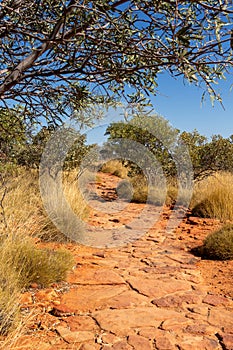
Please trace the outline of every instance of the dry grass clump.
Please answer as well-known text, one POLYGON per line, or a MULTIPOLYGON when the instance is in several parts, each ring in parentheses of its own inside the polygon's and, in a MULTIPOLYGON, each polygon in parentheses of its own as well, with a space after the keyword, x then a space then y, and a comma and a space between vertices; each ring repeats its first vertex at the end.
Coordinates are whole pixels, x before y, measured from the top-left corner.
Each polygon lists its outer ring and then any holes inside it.
POLYGON ((124 198, 129 199, 133 202, 138 203, 149 203, 160 206, 165 204, 166 205, 171 205, 175 203, 179 205, 188 205, 188 202, 190 194, 188 190, 184 188, 180 188, 178 191, 178 186, 173 183, 174 182, 168 181, 164 184, 162 180, 161 183, 157 183, 156 185, 151 184, 149 189, 148 184, 146 177, 141 175, 139 175, 120 182, 117 187, 117 192, 120 197, 124 198))
POLYGON ((49 195, 45 197, 47 215, 42 235, 43 240, 50 240, 63 242, 72 241, 80 241, 81 238, 85 233, 84 225, 82 220, 86 217, 88 212, 86 203, 79 189, 79 185, 77 177, 73 174, 66 175, 63 180, 62 189, 59 189, 55 181, 51 178, 43 184, 47 186, 46 193, 49 195))
POLYGON ((163 205, 165 201, 166 195, 166 188, 162 185, 164 184, 157 184, 157 186, 152 185, 151 184, 149 189, 149 187, 146 178, 143 176, 136 176, 132 178, 132 185, 134 190, 133 194, 132 201, 136 203, 144 203, 148 202, 153 204, 156 205, 163 205))
POLYGON ((215 218, 221 220, 222 222, 231 221, 233 220, 233 175, 229 173, 220 172, 222 173, 216 173, 201 181, 195 185, 193 198, 191 202, 191 206, 192 214, 197 216, 204 217, 215 218))
MULTIPOLYGON (((40 249, 35 243, 35 237, 44 238, 52 224, 44 209, 39 190, 38 175, 37 171, 26 171, 21 169, 16 172, 1 178, 0 189, 0 249, 1 249, 0 262, 0 335, 6 335, 14 329, 19 324, 20 316, 18 300, 20 292, 29 286, 34 282, 42 287, 47 286, 54 282, 58 282, 65 279, 67 272, 71 269, 74 264, 73 258, 70 252, 65 250, 60 250, 40 249)), ((73 210, 82 214, 85 209, 85 206, 75 182, 68 178, 63 180, 64 186, 64 193, 73 210)), ((60 230, 54 226, 53 236, 57 238, 60 230)), ((54 194, 52 190, 49 194, 52 201, 54 194)))
POLYGON ((19 280, 17 272, 10 266, 5 262, 4 262, 1 257, 0 264, 1 273, 0 278, 0 335, 6 335, 10 332, 14 330, 17 326, 19 322, 19 308, 18 301, 20 289, 18 283, 19 280))
POLYGON ((203 258, 217 260, 232 260, 233 258, 233 225, 228 224, 224 226, 220 229, 208 235, 204 241, 203 246, 202 246, 198 248, 198 252, 203 258))
POLYGON ((125 180, 120 181, 117 186, 116 191, 119 197, 122 199, 128 200, 130 202, 132 200, 133 192, 133 188, 131 182, 129 180, 123 179, 125 180))
POLYGON ((33 171, 25 171, 14 174, 6 179, 5 183, 0 187, 0 198, 2 198, 3 192, 5 189, 6 193, 4 199, 3 198, 4 215, 8 225, 9 229, 21 226, 27 227, 30 233, 31 219, 38 218, 41 222, 40 213, 40 209, 42 208, 42 204, 41 199, 39 195, 38 180, 37 172, 33 171))
POLYGON ((113 175, 117 176, 121 178, 127 178, 128 176, 129 169, 125 166, 124 166, 120 160, 114 159, 115 160, 110 160, 101 166, 101 171, 105 173, 109 173, 113 175))
MULTIPOLYGON (((87 207, 79 190, 77 177, 73 174, 64 177, 63 182, 62 194, 64 194, 65 201, 61 201, 57 194, 58 189, 52 177, 46 184, 48 187, 47 208, 47 212, 45 211, 40 192, 38 173, 35 169, 28 171, 23 171, 8 178, 5 185, 6 189, 6 194, 3 202, 4 210, 4 215, 9 230, 20 231, 23 226, 23 231, 27 231, 27 235, 35 235, 47 241, 52 240, 63 242, 71 240, 70 231, 77 235, 83 233, 81 224, 78 228, 70 219, 75 216, 82 218, 87 214, 87 207), (62 233, 60 229, 61 223, 62 222, 64 229, 62 233)), ((0 189, 0 198, 1 198, 4 188, 0 189)), ((4 223, 2 219, 2 224, 0 228, 4 229, 4 223)))
POLYGON ((190 198, 192 194, 191 192, 190 194, 191 188, 184 186, 181 185, 179 188, 177 184, 176 186, 173 184, 168 182, 167 187, 167 194, 165 203, 169 206, 175 204, 181 206, 188 207, 190 202, 190 198))
POLYGON ((68 271, 71 269, 74 264, 73 257, 69 251, 63 250, 59 250, 55 251, 47 249, 39 249, 34 243, 32 238, 28 237, 24 231, 24 235, 13 232, 6 237, 1 239, 0 244, 1 253, 0 264, 0 269, 1 273, 0 278, 0 334, 5 335, 15 328, 19 320, 19 309, 18 298, 21 291, 28 287, 33 283, 36 283, 42 287, 47 286, 54 282, 58 282, 65 279, 68 271))
POLYGON ((117 187, 117 191, 118 195, 122 198, 124 198, 136 203, 145 203, 149 201, 148 194, 149 194, 147 181, 145 177, 143 176, 139 176, 139 175, 120 182, 117 187))
POLYGON ((11 267, 12 271, 16 271, 17 285, 21 288, 28 288, 33 282, 43 287, 47 286, 52 283, 61 281, 65 279, 67 272, 71 269, 74 264, 73 258, 70 252, 66 250, 60 250, 42 249, 38 248, 30 237, 18 235, 16 234, 3 240, 1 244, 2 260, 2 265, 7 262, 8 267, 11 267))

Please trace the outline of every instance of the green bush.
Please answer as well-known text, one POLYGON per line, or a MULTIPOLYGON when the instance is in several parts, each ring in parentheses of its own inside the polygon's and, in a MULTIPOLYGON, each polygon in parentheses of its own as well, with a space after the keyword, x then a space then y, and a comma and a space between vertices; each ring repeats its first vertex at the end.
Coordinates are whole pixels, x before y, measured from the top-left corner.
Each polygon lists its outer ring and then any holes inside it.
POLYGON ((208 235, 204 241, 203 246, 199 247, 198 251, 200 255, 204 258, 216 260, 232 260, 233 258, 233 224, 229 224, 224 226, 219 230, 214 232, 208 235))
POLYGON ((123 180, 119 182, 116 189, 118 196, 123 199, 130 200, 132 199, 133 191, 133 189, 129 181, 127 180, 123 180))

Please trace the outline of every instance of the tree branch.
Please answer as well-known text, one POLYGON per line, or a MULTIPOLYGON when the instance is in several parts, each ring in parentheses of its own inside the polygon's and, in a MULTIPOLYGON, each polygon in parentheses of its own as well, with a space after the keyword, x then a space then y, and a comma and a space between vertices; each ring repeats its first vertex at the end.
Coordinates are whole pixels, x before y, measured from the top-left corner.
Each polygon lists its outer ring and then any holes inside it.
POLYGON ((48 39, 48 41, 44 43, 32 53, 18 64, 13 70, 6 78, 2 85, 0 87, 0 96, 2 97, 6 91, 10 90, 13 86, 17 84, 20 80, 24 71, 33 66, 34 62, 48 50, 54 46, 54 42, 58 34, 61 30, 64 25, 64 17, 72 13, 76 3, 76 0, 71 0, 67 8, 64 8, 62 15, 56 24, 51 34, 48 39))

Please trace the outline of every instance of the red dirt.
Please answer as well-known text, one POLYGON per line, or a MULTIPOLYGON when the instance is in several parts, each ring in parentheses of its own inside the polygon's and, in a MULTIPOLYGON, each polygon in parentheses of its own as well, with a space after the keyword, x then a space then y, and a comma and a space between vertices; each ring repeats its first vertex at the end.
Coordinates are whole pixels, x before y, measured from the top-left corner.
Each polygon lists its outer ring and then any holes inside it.
MULTIPOLYGON (((119 257, 119 269, 127 271, 128 262, 123 256, 130 250, 119 248, 108 250, 74 244, 40 243, 40 245, 56 249, 62 246, 71 251, 75 258, 76 268, 69 276, 66 282, 55 284, 49 288, 40 290, 36 284, 30 290, 21 295, 22 312, 26 320, 29 311, 34 313, 30 321, 27 321, 23 333, 17 342, 8 346, 3 347, 9 349, 66 349, 109 349, 106 345, 101 346, 96 339, 95 344, 89 345, 90 332, 95 332, 99 325, 94 324, 92 319, 87 311, 88 307, 98 309, 98 305, 88 305, 88 300, 80 306, 84 310, 77 316, 73 317, 72 310, 67 307, 69 292, 72 303, 72 294, 76 291, 85 300, 85 291, 88 290, 84 283, 86 278, 90 288, 96 277, 101 281, 105 279, 106 293, 111 294, 114 288, 122 289, 119 295, 126 293, 120 277, 115 274, 113 257, 105 262, 105 257, 108 257, 108 252, 113 252, 113 256, 119 257), (86 340, 77 347, 69 340, 77 329, 86 340), (109 273, 108 268, 113 268, 109 273), (107 275, 102 274, 105 270, 107 275), (67 304, 61 301, 66 300, 67 304), (109 262, 113 266, 108 266, 109 262)), ((185 217, 170 239, 173 248, 177 248, 177 257, 180 251, 181 258, 185 258, 183 253, 202 244, 203 240, 208 234, 221 226, 219 220, 204 219, 192 217, 185 217)), ((218 303, 222 295, 233 299, 232 277, 233 273, 233 261, 217 261, 201 260, 196 262, 195 268, 200 271, 203 278, 203 284, 207 288, 206 293, 214 294, 218 303)), ((91 210, 88 220, 93 227, 115 228, 128 223, 143 209, 144 205, 131 203, 126 206, 124 215, 116 213, 106 214, 97 210, 91 210)), ((109 174, 101 174, 101 183, 96 184, 96 192, 105 199, 113 201, 117 197, 114 189, 119 179, 109 174)), ((134 342, 145 342, 147 337, 145 334, 156 331, 147 327, 136 335, 129 335, 127 341, 120 339, 118 343, 117 337, 111 333, 106 334, 106 343, 122 344, 118 349, 132 349, 134 342)), ((151 234, 151 241, 156 241, 153 237, 153 232, 163 230, 171 212, 169 208, 164 208, 160 221, 156 222, 153 227, 148 230, 151 234)), ((138 247, 138 251, 132 254, 133 259, 138 258, 140 262, 147 259, 147 250, 143 239, 135 242, 134 247, 138 247)), ((157 340, 156 349, 165 349, 163 342, 171 342, 169 332, 156 328, 157 340), (163 344, 159 347, 159 338, 163 344), (169 337, 164 339, 164 335, 169 337)), ((112 297, 112 303, 122 303, 123 307, 130 301, 126 298, 112 297)), ((132 297, 132 303, 135 297, 135 302, 143 303, 144 296, 140 295, 132 297)), ((179 349, 186 349, 185 341, 181 336, 179 349)), ((101 282, 96 291, 98 296, 101 292, 101 282)), ((231 335, 226 334, 226 345, 231 335)), ((201 344, 206 347, 206 337, 201 344)), ((170 349, 177 349, 176 345, 171 345, 170 349)), ((132 282, 136 278, 132 271, 132 282)), ((171 264, 170 270, 176 268, 171 264)), ((133 347, 133 349, 141 349, 141 347, 133 347)), ((131 289, 128 293, 135 293, 131 289)), ((153 267, 147 267, 149 271, 153 267)), ((91 303, 96 302, 92 298, 91 303)), ((198 348, 198 344, 192 348, 198 348)), ((156 302, 161 302, 158 298, 156 302)))

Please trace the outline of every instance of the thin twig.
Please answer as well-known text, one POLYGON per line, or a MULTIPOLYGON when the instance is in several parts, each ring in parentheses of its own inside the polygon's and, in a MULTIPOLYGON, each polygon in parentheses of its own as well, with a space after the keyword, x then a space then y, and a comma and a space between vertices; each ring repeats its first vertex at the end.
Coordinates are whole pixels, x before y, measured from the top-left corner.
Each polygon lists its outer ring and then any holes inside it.
POLYGON ((3 201, 4 203, 4 199, 6 195, 8 188, 7 190, 6 182, 2 174, 0 174, 0 178, 1 188, 3 188, 3 193, 0 199, 0 203, 1 213, 0 213, 2 217, 2 221, 6 229, 8 229, 8 225, 7 223, 5 211, 3 201))

